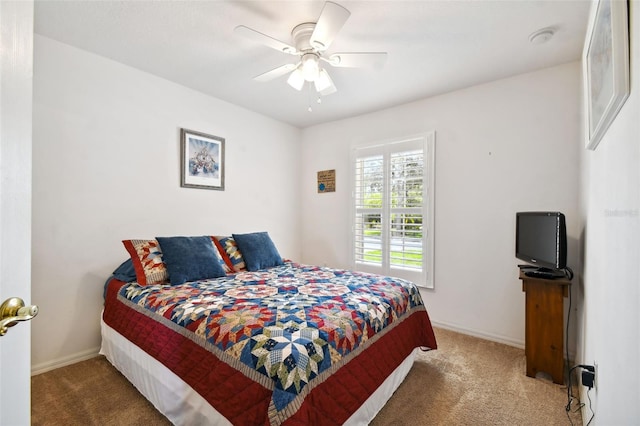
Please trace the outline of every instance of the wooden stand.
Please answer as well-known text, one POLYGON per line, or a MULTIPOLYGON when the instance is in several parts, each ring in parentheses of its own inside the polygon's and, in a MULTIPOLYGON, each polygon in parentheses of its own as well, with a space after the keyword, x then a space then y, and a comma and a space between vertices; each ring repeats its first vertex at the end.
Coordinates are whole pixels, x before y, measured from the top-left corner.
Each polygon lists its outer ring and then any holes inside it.
POLYGON ((525 349, 526 361, 526 376, 535 377, 538 372, 545 372, 551 375, 553 382, 559 384, 564 384, 563 330, 564 320, 563 298, 567 297, 571 281, 567 279, 544 279, 525 276, 523 269, 519 271, 523 289, 526 295, 525 349))

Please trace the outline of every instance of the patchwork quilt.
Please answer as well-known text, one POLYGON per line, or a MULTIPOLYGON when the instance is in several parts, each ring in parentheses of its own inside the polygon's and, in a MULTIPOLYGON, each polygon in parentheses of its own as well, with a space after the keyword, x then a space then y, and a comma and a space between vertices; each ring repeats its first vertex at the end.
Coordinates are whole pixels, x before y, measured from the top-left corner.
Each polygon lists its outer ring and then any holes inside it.
POLYGON ((437 344, 417 286, 405 280, 364 273, 289 263, 256 272, 243 272, 212 280, 190 282, 175 286, 165 285, 142 286, 113 280, 108 287, 103 318, 107 324, 172 370, 234 424, 341 424, 354 412, 414 348, 435 349, 437 344))

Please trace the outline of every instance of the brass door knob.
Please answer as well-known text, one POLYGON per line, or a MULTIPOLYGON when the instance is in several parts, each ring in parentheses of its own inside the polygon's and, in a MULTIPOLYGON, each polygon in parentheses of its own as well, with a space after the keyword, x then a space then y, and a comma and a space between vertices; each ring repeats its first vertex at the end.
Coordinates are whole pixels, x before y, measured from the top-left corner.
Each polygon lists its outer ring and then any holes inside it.
POLYGON ((25 306, 24 300, 16 297, 5 300, 0 306, 0 336, 5 335, 9 327, 11 327, 20 321, 26 321, 30 320, 38 314, 38 307, 34 305, 25 306))

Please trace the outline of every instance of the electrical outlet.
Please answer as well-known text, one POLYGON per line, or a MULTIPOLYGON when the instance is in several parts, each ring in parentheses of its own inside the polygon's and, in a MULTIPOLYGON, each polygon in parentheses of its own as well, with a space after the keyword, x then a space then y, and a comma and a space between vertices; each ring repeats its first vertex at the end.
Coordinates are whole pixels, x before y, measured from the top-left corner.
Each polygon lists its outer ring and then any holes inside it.
POLYGON ((596 369, 597 365, 594 361, 594 365, 579 365, 582 369, 581 374, 581 381, 582 385, 591 389, 595 387, 596 376, 596 369))
POLYGON ((587 387, 591 389, 592 388, 594 387, 595 377, 595 373, 592 372, 587 370, 585 370, 581 372, 581 377, 582 385, 587 387))
POLYGON ((596 378, 598 377, 598 366, 597 362, 594 361, 593 366, 594 364, 594 376, 595 374, 594 381, 594 388, 597 392, 597 382, 596 378))

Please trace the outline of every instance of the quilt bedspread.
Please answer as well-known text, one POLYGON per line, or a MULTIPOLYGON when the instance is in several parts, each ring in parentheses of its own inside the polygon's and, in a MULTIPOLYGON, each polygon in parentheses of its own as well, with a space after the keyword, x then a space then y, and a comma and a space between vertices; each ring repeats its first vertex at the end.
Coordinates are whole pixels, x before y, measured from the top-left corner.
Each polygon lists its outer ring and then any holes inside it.
POLYGON ((309 392, 403 320, 418 312, 426 317, 427 337, 419 344, 434 350, 435 341, 419 291, 415 285, 404 280, 350 271, 316 267, 288 262, 281 266, 255 272, 245 272, 211 280, 191 282, 175 286, 162 285, 140 286, 135 283, 124 284, 117 292, 118 301, 141 314, 160 323, 211 353, 222 361, 271 392, 268 417, 271 424, 280 424, 296 412, 309 392))

